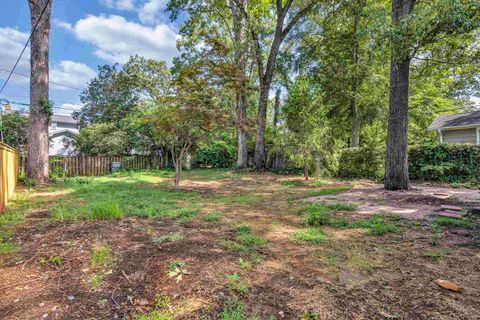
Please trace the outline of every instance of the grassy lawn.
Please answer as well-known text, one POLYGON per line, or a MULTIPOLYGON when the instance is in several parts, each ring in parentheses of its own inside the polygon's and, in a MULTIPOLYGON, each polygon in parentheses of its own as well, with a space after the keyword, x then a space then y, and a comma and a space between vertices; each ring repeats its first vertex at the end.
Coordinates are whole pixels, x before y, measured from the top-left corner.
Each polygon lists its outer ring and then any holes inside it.
POLYGON ((0 217, 0 319, 21 318, 87 318, 166 319, 351 319, 355 318, 448 319, 451 313, 465 319, 480 315, 477 311, 480 275, 474 270, 480 263, 477 239, 478 224, 474 221, 438 218, 427 221, 410 221, 388 213, 364 215, 358 213, 358 204, 309 202, 303 200, 318 195, 336 195, 350 190, 355 183, 329 180, 303 181, 297 177, 268 174, 244 173, 210 169, 186 171, 178 193, 171 189, 172 171, 118 173, 102 177, 77 177, 46 186, 19 190, 6 213, 0 217), (460 294, 442 291, 431 282, 438 278, 459 282, 466 290, 460 294))

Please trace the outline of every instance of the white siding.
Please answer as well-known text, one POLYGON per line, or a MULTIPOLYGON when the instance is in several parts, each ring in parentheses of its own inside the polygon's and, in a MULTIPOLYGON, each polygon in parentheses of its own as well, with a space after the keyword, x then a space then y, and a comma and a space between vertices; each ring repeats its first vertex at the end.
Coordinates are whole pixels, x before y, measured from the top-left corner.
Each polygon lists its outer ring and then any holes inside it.
POLYGON ((477 135, 476 128, 471 128, 471 129, 449 130, 442 131, 443 138, 443 142, 448 143, 471 143, 476 144, 477 142, 477 135))

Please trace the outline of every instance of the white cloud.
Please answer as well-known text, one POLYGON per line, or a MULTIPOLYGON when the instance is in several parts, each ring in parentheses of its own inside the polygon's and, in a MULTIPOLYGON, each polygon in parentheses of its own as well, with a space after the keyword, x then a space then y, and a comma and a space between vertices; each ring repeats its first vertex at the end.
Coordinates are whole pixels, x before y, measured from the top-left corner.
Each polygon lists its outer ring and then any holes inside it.
POLYGON ((110 8, 115 8, 121 10, 127 10, 131 11, 136 9, 134 0, 100 0, 101 4, 110 8))
POLYGON ((87 18, 79 20, 73 27, 73 32, 78 39, 89 43, 96 47, 95 54, 99 57, 112 63, 125 63, 131 55, 137 54, 149 58, 167 61, 167 64, 171 62, 172 58, 178 55, 176 47, 177 34, 171 27, 165 24, 160 24, 154 27, 149 27, 136 23, 127 20, 123 17, 114 15, 108 16, 88 16, 87 18))
POLYGON ((99 0, 101 4, 111 9, 115 9, 120 10, 133 12, 137 13, 139 20, 144 24, 154 25, 166 20, 164 14, 168 1, 169 0, 99 0))
MULTIPOLYGON (((68 86, 78 88, 84 88, 87 82, 89 82, 96 74, 96 72, 84 63, 80 63, 68 60, 63 60, 56 64, 52 67, 50 71, 50 77, 51 81, 62 84, 68 86)), ((69 88, 52 83, 51 85, 52 89, 65 90, 69 90, 69 88)))
MULTIPOLYGON (((29 33, 24 32, 11 28, 8 27, 4 28, 0 28, 0 48, 4 48, 0 52, 0 79, 6 79, 10 70, 14 65, 20 54, 29 36, 29 33)), ((16 72, 24 74, 29 74, 30 64, 29 66, 30 48, 27 47, 16 69, 16 72)), ((13 74, 10 81, 22 85, 29 83, 27 78, 13 74)))
POLYGON ((150 24, 154 24, 159 22, 163 20, 162 18, 162 14, 164 11, 168 2, 164 0, 151 0, 147 2, 139 9, 138 14, 139 18, 142 23, 150 24))
POLYGON ((66 29, 67 30, 72 31, 73 28, 71 23, 63 21, 58 19, 54 19, 53 22, 54 26, 55 26, 66 29))

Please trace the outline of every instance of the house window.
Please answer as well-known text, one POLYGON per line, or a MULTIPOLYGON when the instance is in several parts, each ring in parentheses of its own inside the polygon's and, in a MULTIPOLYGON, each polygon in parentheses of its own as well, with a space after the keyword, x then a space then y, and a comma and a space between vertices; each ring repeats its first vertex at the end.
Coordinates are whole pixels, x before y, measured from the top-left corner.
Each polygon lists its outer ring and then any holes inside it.
POLYGON ((52 122, 51 124, 51 128, 52 130, 56 130, 57 128, 57 122, 52 122))

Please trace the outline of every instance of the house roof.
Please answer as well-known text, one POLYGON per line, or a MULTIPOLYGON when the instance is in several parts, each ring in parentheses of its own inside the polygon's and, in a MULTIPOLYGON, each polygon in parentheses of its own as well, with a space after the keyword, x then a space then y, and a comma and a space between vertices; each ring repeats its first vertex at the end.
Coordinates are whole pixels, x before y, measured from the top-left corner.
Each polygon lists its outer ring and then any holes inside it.
POLYGON ((61 129, 63 130, 59 130, 49 133, 49 137, 59 136, 64 135, 64 136, 68 135, 70 136, 74 136, 78 135, 78 133, 72 130, 68 129, 61 129))
POLYGON ((64 123, 71 124, 78 124, 77 120, 76 120, 70 115, 66 115, 54 114, 51 119, 52 122, 64 123))
POLYGON ((459 127, 457 128, 473 127, 480 126, 480 110, 472 112, 452 115, 446 115, 437 117, 432 123, 427 130, 436 130, 450 128, 454 128, 459 127))

